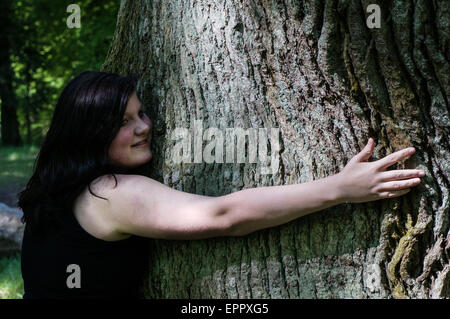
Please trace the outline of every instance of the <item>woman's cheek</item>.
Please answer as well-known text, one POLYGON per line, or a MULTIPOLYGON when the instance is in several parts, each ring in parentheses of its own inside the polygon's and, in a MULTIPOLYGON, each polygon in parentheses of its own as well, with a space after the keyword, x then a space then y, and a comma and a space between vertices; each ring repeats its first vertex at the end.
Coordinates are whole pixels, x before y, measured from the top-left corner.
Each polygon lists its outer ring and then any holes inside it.
POLYGON ((118 136, 118 145, 125 150, 126 149, 130 147, 133 143, 133 130, 131 129, 124 129, 118 136))
POLYGON ((124 161, 128 159, 128 153, 133 141, 133 130, 124 130, 122 129, 116 136, 111 145, 110 150, 110 158, 115 162, 120 162, 124 161))

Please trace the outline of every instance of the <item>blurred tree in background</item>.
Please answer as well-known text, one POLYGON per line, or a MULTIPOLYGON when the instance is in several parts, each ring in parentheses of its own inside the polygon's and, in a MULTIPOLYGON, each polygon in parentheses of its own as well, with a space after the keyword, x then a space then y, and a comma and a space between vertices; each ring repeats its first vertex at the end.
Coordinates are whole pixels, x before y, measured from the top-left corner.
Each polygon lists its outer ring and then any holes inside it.
POLYGON ((40 144, 48 128, 56 101, 63 87, 75 76, 85 70, 99 70, 106 56, 115 29, 117 12, 121 3, 113 0, 85 0, 76 2, 81 10, 81 28, 68 28, 66 21, 71 14, 66 8, 74 1, 24 0, 18 1, 2 0, 0 16, 2 31, 0 42, 1 91, 2 135, 2 145, 18 145, 23 141, 28 144, 40 144), (18 127, 21 136, 14 136, 14 126, 18 127))
POLYGON ((11 67, 10 53, 11 49, 11 34, 14 34, 13 20, 11 14, 12 1, 8 0, 0 1, 0 41, 2 49, 0 51, 0 100, 2 101, 1 108, 1 127, 2 143, 6 145, 13 145, 18 146, 22 144, 22 141, 20 137, 17 119, 16 106, 17 104, 16 97, 12 89, 13 71, 11 67))

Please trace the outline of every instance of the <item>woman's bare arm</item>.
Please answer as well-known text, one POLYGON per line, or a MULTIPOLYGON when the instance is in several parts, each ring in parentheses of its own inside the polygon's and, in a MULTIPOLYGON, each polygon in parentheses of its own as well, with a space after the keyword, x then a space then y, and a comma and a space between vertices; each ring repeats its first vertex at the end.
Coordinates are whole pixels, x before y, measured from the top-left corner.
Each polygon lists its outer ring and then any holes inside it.
POLYGON ((424 176, 424 172, 417 169, 386 171, 386 168, 414 154, 414 148, 409 148, 393 153, 375 162, 367 162, 374 150, 374 143, 371 138, 366 147, 348 163, 341 173, 325 178, 310 182, 300 184, 264 187, 243 190, 221 197, 229 222, 232 226, 231 235, 244 235, 258 230, 283 224, 300 217, 344 202, 366 202, 384 198, 390 198, 400 196, 407 193, 413 187, 420 183, 420 177, 424 176))
POLYGON ((420 182, 420 177, 424 175, 419 169, 386 171, 386 168, 414 154, 414 148, 401 150, 375 162, 367 162, 374 150, 374 143, 371 138, 364 150, 354 157, 339 174, 314 181, 300 184, 252 188, 219 197, 204 196, 178 191, 144 176, 121 175, 117 186, 102 187, 99 195, 107 197, 109 201, 93 198, 92 211, 103 220, 110 225, 113 230, 125 234, 132 234, 147 237, 169 239, 198 239, 223 236, 241 236, 261 229, 279 225, 313 212, 345 202, 364 202, 403 195, 420 182))
POLYGON ((240 191, 221 197, 229 222, 232 227, 230 230, 230 235, 235 236, 245 235, 261 229, 267 228, 283 224, 306 215, 338 204, 342 202, 338 189, 339 183, 337 176, 335 175, 329 177, 310 182, 290 185, 259 187, 240 191))

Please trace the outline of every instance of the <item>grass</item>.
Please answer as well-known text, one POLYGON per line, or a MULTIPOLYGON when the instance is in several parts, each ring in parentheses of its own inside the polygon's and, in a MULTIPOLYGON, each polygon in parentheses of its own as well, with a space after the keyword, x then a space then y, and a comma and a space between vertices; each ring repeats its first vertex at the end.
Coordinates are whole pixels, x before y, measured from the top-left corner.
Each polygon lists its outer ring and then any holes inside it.
MULTIPOLYGON (((31 175, 35 159, 39 150, 39 146, 29 145, 25 145, 20 147, 4 146, 0 146, 0 189, 12 184, 21 185, 26 184, 31 175)), ((15 299, 22 298, 23 294, 23 281, 21 276, 20 257, 20 253, 15 255, 0 258, 0 299, 15 299)))
POLYGON ((39 147, 34 145, 25 145, 20 147, 4 146, 0 146, 0 188, 9 184, 25 185, 31 175, 35 159, 39 150, 39 147))
POLYGON ((4 257, 0 259, 0 299, 21 299, 24 293, 23 282, 21 274, 20 254, 16 254, 8 257, 4 257))

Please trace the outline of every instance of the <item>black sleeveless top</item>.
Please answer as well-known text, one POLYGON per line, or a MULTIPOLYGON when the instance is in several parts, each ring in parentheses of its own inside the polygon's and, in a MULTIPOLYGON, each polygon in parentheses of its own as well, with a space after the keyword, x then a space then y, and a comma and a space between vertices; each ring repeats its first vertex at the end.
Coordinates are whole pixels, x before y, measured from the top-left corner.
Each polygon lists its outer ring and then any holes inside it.
POLYGON ((32 237, 26 224, 22 243, 21 262, 22 276, 24 283, 24 299, 45 298, 109 298, 134 299, 143 297, 138 293, 147 263, 147 252, 148 238, 133 236, 123 240, 107 242, 94 237, 88 233, 80 226, 73 213, 69 213, 63 226, 58 229, 46 234, 43 238, 37 239, 32 237))

